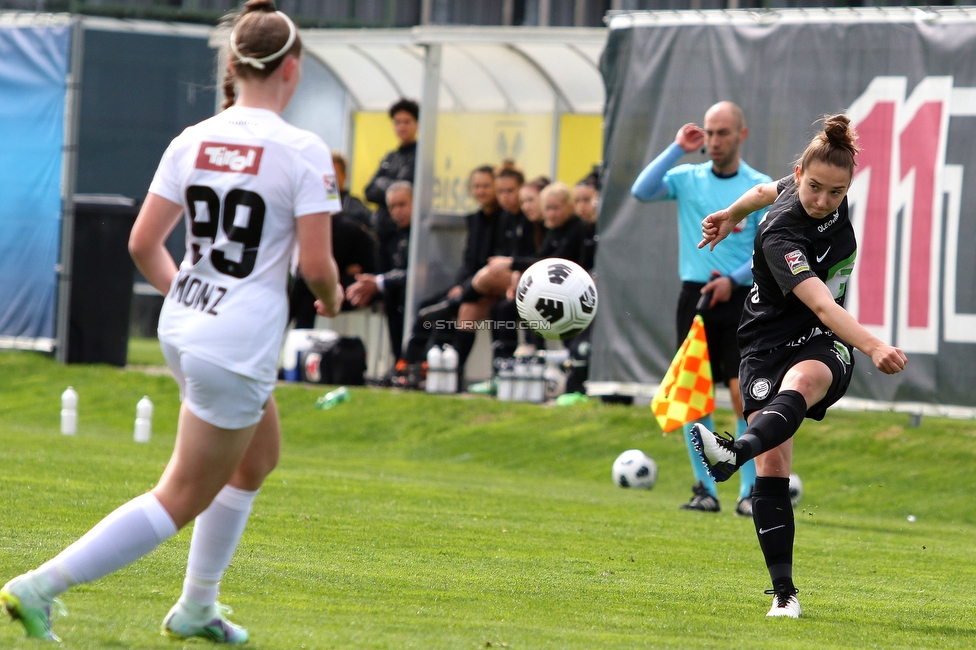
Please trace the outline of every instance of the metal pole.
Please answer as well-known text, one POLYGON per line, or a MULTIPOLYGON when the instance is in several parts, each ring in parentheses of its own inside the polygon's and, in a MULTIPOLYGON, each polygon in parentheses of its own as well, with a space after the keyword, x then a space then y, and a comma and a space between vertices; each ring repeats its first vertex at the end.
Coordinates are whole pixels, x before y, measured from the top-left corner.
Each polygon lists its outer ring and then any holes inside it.
POLYGON ((421 4, 421 8, 420 25, 427 25, 431 24, 432 8, 432 0, 422 0, 421 4))
MULTIPOLYGON (((558 181, 561 126, 561 119, 567 108, 559 95, 557 95, 555 100, 554 105, 550 153, 550 176, 553 181, 558 181)), ((567 179, 567 184, 571 183, 573 179, 567 179)))
POLYGON ((575 0, 574 13, 574 25, 577 27, 581 27, 585 26, 586 6, 588 0, 575 0))
POLYGON ((411 227, 408 251, 408 268, 405 301, 403 349, 406 350, 419 302, 418 289, 423 288, 427 274, 427 253, 432 219, 433 189, 441 70, 442 44, 426 44, 426 53, 419 126, 419 137, 416 156, 411 227))
POLYGON ((60 260, 57 266, 58 280, 57 314, 55 352, 57 361, 63 364, 68 361, 69 329, 73 259, 74 225, 74 197, 76 185, 80 115, 81 81, 84 46, 84 28, 80 16, 73 19, 70 69, 66 83, 63 155, 62 159, 61 202, 62 207, 61 222, 60 260))
POLYGON ((514 17, 514 0, 503 0, 502 9, 502 26, 512 26, 514 17))
POLYGON ((550 0, 538 0, 539 20, 538 25, 541 27, 545 27, 549 26, 550 18, 550 0))

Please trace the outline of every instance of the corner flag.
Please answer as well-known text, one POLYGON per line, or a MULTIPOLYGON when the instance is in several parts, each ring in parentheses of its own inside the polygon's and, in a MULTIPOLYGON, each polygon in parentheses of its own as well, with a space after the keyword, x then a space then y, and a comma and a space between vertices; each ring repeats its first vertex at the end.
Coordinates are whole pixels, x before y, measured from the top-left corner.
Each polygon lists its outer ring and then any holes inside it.
POLYGON ((667 433, 712 413, 715 409, 713 382, 704 324, 701 315, 696 315, 688 334, 674 358, 651 403, 651 407, 663 431, 667 433))

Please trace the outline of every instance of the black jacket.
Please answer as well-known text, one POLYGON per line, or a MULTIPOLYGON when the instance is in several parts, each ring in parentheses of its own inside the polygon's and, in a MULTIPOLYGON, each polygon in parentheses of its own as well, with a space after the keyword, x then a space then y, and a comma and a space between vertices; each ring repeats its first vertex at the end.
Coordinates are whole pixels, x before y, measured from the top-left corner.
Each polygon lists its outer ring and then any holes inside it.
POLYGON ((368 209, 360 200, 347 193, 341 193, 342 210, 342 214, 349 219, 363 226, 372 231, 373 227, 373 212, 368 209))
POLYGON ((349 267, 357 265, 361 268, 360 273, 375 273, 377 268, 376 240, 373 236, 362 224, 350 218, 344 212, 332 216, 333 252, 340 275, 340 282, 345 289, 355 281, 354 274, 349 267))
POLYGON ((487 264, 488 257, 500 255, 507 255, 506 240, 506 228, 507 224, 506 213, 497 207, 493 213, 487 213, 482 209, 465 217, 467 224, 467 239, 461 266, 457 272, 455 284, 460 285, 468 292, 474 275, 487 264))
POLYGON ((588 272, 592 270, 595 264, 595 258, 597 245, 599 238, 596 232, 596 223, 590 223, 584 222, 586 235, 582 244, 582 255, 580 265, 588 272))
POLYGON ((393 182, 400 181, 414 182, 414 175, 417 146, 416 142, 406 145, 401 145, 398 149, 387 154, 383 159, 376 173, 365 189, 365 198, 378 206, 374 217, 373 230, 381 239, 393 233, 397 227, 390 217, 385 201, 386 191, 393 182))
POLYGON ((512 270, 523 271, 540 259, 557 257, 579 263, 583 260, 583 247, 586 236, 586 224, 578 215, 574 215, 560 227, 548 230, 542 246, 534 256, 527 256, 515 258, 512 265, 512 270))
POLYGON ((506 256, 514 257, 530 256, 534 255, 539 247, 536 243, 536 225, 531 221, 520 211, 514 214, 505 211, 504 215, 506 222, 504 231, 506 256))
POLYGON ((398 227, 393 237, 388 238, 382 242, 379 248, 379 261, 378 272, 384 276, 384 291, 388 301, 392 300, 402 302, 405 295, 409 247, 410 227, 402 228, 398 227))

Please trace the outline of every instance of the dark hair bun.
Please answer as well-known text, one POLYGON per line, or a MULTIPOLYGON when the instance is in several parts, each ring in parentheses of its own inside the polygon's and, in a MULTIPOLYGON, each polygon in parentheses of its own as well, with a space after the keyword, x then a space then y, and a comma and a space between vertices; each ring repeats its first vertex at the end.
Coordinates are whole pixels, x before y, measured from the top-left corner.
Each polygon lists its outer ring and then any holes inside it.
POLYGON ((256 12, 273 12, 277 10, 273 0, 248 0, 243 6, 241 12, 242 15, 247 13, 256 12))
POLYGON ((828 142, 836 146, 840 146, 845 148, 849 148, 854 144, 856 137, 851 127, 850 119, 845 114, 837 114, 824 117, 824 134, 828 142))

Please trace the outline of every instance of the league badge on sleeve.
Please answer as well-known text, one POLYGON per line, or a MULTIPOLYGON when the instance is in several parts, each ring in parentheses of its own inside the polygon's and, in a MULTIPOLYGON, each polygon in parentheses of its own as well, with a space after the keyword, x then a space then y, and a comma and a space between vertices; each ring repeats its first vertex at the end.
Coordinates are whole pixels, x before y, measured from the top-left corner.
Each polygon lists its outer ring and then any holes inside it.
POLYGON ((794 276, 811 269, 802 251, 798 249, 785 254, 785 259, 791 271, 794 276))
POLYGON ((327 197, 328 200, 340 200, 339 189, 337 179, 334 173, 324 174, 323 178, 325 185, 327 197))

